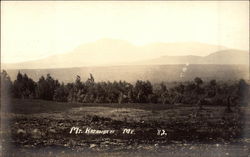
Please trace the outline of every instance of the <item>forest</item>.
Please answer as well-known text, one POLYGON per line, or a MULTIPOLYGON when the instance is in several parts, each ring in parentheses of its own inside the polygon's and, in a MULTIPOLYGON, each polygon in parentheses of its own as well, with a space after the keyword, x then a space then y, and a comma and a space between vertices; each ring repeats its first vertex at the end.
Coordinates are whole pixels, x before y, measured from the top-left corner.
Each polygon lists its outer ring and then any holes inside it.
POLYGON ((165 82, 153 84, 149 81, 137 80, 135 84, 132 84, 125 81, 116 81, 112 82, 108 81, 104 82, 95 82, 94 76, 91 73, 88 80, 82 81, 80 76, 76 76, 75 82, 65 84, 60 82, 49 74, 46 76, 41 76, 37 82, 34 81, 26 75, 19 72, 15 80, 11 82, 11 79, 4 69, 1 73, 1 87, 4 92, 1 93, 13 98, 30 99, 39 99, 63 102, 95 103, 141 103, 164 104, 193 104, 202 107, 202 105, 218 105, 227 106, 230 111, 230 105, 246 105, 249 98, 249 85, 245 80, 241 79, 236 81, 218 82, 216 80, 204 81, 200 77, 195 77, 192 81, 180 82, 175 83, 173 86, 167 86, 165 82))

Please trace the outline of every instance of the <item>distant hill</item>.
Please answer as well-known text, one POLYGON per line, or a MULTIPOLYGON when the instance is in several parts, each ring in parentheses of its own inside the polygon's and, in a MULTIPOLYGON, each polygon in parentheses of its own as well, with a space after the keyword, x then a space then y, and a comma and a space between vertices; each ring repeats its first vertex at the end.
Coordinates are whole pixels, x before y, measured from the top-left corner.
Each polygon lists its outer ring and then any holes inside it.
MULTIPOLYGON (((122 40, 108 39, 102 39, 95 42, 85 44, 81 45, 75 49, 70 52, 55 55, 45 58, 37 60, 11 64, 2 64, 2 68, 7 69, 30 69, 53 68, 67 68, 72 67, 95 66, 133 65, 138 64, 154 64, 159 61, 163 64, 184 64, 188 61, 191 64, 207 64, 201 58, 215 52, 228 51, 233 51, 238 53, 238 50, 227 50, 227 48, 219 46, 207 44, 190 42, 188 43, 153 43, 142 46, 137 46, 130 43, 122 40)), ((225 59, 225 64, 230 64, 235 62, 228 62, 227 63, 225 59)), ((237 54, 233 56, 234 59, 238 57, 237 54)))
POLYGON ((242 64, 249 65, 249 53, 245 51, 236 50, 232 49, 226 49, 228 50, 224 50, 212 53, 206 56, 196 56, 192 55, 182 56, 164 56, 149 60, 147 60, 139 62, 135 62, 135 64, 139 64, 146 65, 151 64, 149 65, 156 64, 160 64, 158 65, 167 64, 212 64, 219 64, 223 65, 224 64, 228 65, 229 64, 242 64))

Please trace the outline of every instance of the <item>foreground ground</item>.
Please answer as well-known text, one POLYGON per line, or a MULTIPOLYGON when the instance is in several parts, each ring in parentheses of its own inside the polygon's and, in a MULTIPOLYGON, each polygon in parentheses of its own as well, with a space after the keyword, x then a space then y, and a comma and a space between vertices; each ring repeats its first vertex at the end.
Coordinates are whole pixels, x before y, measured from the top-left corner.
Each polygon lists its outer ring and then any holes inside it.
POLYGON ((204 106, 201 110, 196 106, 179 104, 173 105, 147 104, 89 104, 67 103, 61 103, 37 100, 20 100, 16 99, 6 103, 9 108, 1 107, 5 111, 2 115, 3 138, 1 148, 4 154, 11 156, 82 156, 83 152, 85 156, 198 156, 204 157, 209 156, 238 156, 247 157, 250 153, 250 125, 249 121, 250 115, 249 108, 245 107, 233 107, 231 112, 226 112, 225 106, 204 106), (83 130, 89 128, 99 130, 115 130, 115 134, 102 135, 79 133, 81 134, 70 133, 71 127, 78 127, 83 130), (123 133, 124 128, 134 130, 132 134, 123 133))

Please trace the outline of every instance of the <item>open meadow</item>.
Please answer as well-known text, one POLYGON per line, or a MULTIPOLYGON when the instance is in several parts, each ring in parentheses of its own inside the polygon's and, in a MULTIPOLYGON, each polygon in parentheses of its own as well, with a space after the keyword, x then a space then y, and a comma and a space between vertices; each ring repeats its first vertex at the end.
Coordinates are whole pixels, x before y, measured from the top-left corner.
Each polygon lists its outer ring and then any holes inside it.
POLYGON ((2 132, 3 140, 3 152, 11 156, 37 156, 34 154, 38 151, 40 156, 81 156, 81 152, 88 156, 104 156, 108 152, 107 156, 127 156, 131 152, 135 156, 186 156, 187 154, 193 156, 240 156, 245 157, 249 154, 250 142, 250 123, 249 119, 250 115, 250 110, 246 107, 232 107, 232 112, 227 112, 225 106, 204 106, 200 109, 198 106, 181 104, 141 104, 137 103, 125 104, 120 104, 114 103, 108 104, 86 103, 64 103, 41 100, 12 99, 1 109, 5 111, 2 120, 2 126, 6 129, 2 132), (114 130, 114 133, 110 134, 87 133, 86 129, 99 130, 114 130), (82 133, 77 134, 71 127, 77 127, 82 130, 82 133), (124 132, 124 129, 129 129, 134 132, 124 132))

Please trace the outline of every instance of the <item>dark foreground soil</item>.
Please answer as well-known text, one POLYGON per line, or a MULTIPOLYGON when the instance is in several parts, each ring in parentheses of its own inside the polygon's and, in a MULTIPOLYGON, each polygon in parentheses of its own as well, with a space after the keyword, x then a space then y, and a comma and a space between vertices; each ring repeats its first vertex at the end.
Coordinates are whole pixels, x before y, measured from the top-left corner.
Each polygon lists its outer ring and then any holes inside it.
POLYGON ((191 107, 181 105, 166 109, 160 110, 143 109, 127 108, 119 110, 111 106, 107 107, 100 107, 99 105, 90 107, 84 106, 80 107, 78 106, 72 109, 68 108, 64 110, 41 113, 16 113, 12 111, 5 114, 3 120, 5 125, 2 125, 2 143, 1 148, 2 152, 2 156, 66 156, 145 156, 180 156, 211 157, 228 156, 237 157, 235 156, 249 157, 250 151, 250 140, 248 122, 249 117, 246 108, 233 108, 231 112, 226 112, 223 107, 205 107, 201 110, 191 107), (116 130, 113 134, 100 135, 98 134, 85 134, 86 128, 101 130, 116 130), (78 127, 84 131, 78 134, 70 133, 71 127, 78 127), (134 130, 132 134, 123 133, 124 128, 134 130), (158 134, 160 130, 164 130, 164 134, 158 134))

